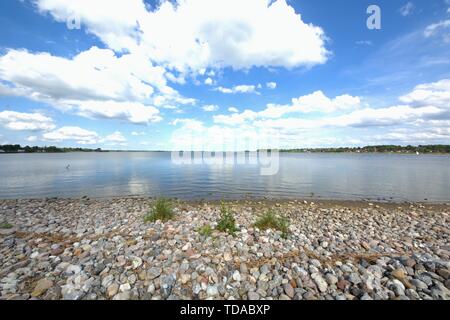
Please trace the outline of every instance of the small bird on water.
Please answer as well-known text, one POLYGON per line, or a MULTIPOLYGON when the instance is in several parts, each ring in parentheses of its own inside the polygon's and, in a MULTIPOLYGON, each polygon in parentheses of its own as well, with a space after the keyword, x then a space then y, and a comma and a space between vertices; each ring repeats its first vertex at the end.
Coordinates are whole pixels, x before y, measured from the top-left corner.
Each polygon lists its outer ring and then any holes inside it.
POLYGON ((66 166, 66 169, 69 170, 70 168, 70 164, 66 166))

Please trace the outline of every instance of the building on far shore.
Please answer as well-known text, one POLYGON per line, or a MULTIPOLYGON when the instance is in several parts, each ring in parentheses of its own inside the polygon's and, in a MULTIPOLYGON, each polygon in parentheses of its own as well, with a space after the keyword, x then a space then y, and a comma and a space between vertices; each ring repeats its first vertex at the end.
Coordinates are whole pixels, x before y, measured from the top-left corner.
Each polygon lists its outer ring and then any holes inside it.
POLYGON ((5 151, 1 149, 0 148, 0 153, 5 153, 5 151))

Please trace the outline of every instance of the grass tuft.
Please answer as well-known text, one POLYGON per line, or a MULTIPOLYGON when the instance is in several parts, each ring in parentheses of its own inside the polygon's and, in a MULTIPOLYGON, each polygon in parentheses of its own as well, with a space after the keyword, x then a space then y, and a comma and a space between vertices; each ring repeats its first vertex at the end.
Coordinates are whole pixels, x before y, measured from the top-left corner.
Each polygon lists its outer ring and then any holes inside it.
POLYGON ((235 219, 232 212, 230 210, 224 203, 225 202, 221 202, 220 214, 220 218, 217 226, 216 229, 220 231, 230 233, 228 234, 233 235, 239 230, 236 226, 235 219))
POLYGON ((10 224, 6 222, 2 222, 4 223, 0 223, 0 229, 9 229, 13 228, 13 225, 10 224))
POLYGON ((209 237, 211 236, 213 232, 213 228, 209 224, 205 224, 197 230, 200 235, 205 237, 209 237))
POLYGON ((288 218, 278 215, 274 212, 271 210, 259 217, 259 219, 255 222, 254 226, 261 230, 265 230, 270 229, 278 230, 282 232, 282 237, 285 238, 288 236, 289 232, 289 225, 290 223, 288 218))
POLYGON ((144 222, 148 223, 149 222, 154 222, 158 220, 165 222, 170 220, 174 218, 174 214, 172 210, 171 204, 169 200, 162 198, 159 199, 157 199, 155 204, 151 212, 144 216, 144 222))

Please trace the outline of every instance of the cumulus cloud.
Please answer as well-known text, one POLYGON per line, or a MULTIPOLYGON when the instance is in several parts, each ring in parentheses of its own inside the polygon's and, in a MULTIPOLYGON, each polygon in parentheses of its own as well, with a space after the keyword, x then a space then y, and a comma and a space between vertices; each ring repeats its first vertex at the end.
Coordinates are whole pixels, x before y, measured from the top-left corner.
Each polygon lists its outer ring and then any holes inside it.
POLYGON ((82 116, 95 119, 117 119, 136 124, 148 124, 154 122, 158 122, 162 120, 162 118, 159 114, 159 110, 154 107, 144 105, 138 102, 127 102, 105 101, 91 101, 75 102, 67 101, 65 106, 75 110, 74 112, 82 116))
POLYGON ((265 110, 259 112, 255 112, 251 110, 246 110, 240 114, 224 115, 215 116, 213 120, 217 123, 236 125, 244 123, 250 120, 254 120, 257 118, 279 118, 287 114, 296 113, 309 113, 313 112, 330 113, 358 108, 361 103, 361 99, 347 94, 331 98, 327 97, 322 91, 316 91, 314 93, 292 99, 292 103, 288 105, 284 105, 268 104, 265 110))
MULTIPOLYGON (((280 135, 284 147, 297 147, 301 145, 315 146, 314 141, 323 145, 343 144, 345 140, 325 141, 323 136, 332 136, 337 134, 342 137, 342 132, 349 133, 344 143, 357 144, 356 140, 348 137, 360 136, 359 143, 390 142, 402 143, 404 141, 410 144, 414 139, 406 139, 408 134, 414 132, 410 137, 416 137, 419 142, 443 143, 448 142, 450 117, 449 108, 449 78, 437 82, 418 85, 409 93, 398 98, 402 104, 374 108, 362 104, 360 98, 349 95, 343 95, 332 98, 328 98, 320 91, 307 95, 292 99, 292 104, 282 106, 270 104, 262 111, 245 110, 244 112, 225 115, 217 115, 213 117, 214 125, 209 127, 204 125, 194 127, 198 131, 208 132, 212 128, 238 128, 251 131, 262 130, 269 130, 280 135), (390 135, 383 140, 371 139, 371 135, 376 136, 381 128, 390 135), (304 116, 313 111, 322 111, 313 115, 304 116)), ((184 127, 185 134, 189 131, 184 127)))
POLYGON ((209 78, 205 79, 204 84, 207 85, 213 85, 214 82, 212 78, 208 77, 209 78))
POLYGON ((112 2, 106 0, 69 2, 62 0, 34 0, 40 12, 48 13, 57 21, 64 22, 74 16, 78 17, 87 31, 97 36, 110 48, 117 51, 144 52, 154 61, 167 68, 185 72, 190 71, 197 72, 210 68, 220 68, 231 67, 235 69, 247 69, 255 66, 288 68, 326 63, 329 53, 325 47, 326 38, 324 32, 321 28, 310 23, 305 23, 300 15, 284 0, 269 1, 265 0, 230 0, 226 1, 216 0, 205 0, 163 1, 153 10, 148 10, 142 0, 133 0, 126 3, 112 2))
POLYGON ((219 106, 217 105, 204 105, 202 109, 206 112, 214 112, 218 110, 219 110, 219 106))
POLYGON ((26 140, 29 142, 36 142, 38 139, 38 137, 36 136, 29 136, 26 140))
POLYGON ((436 106, 445 109, 450 109, 450 79, 444 79, 437 82, 426 84, 422 84, 415 87, 413 91, 403 96, 399 100, 410 105, 419 107, 424 106, 436 106))
POLYGON ((18 131, 45 131, 54 129, 55 127, 53 119, 39 113, 24 113, 12 111, 2 111, 0 114, 0 125, 8 129, 18 131))
POLYGON ((42 137, 43 141, 58 142, 73 141, 81 145, 95 145, 101 143, 108 143, 113 145, 118 144, 124 144, 127 140, 121 132, 117 131, 111 134, 104 137, 99 136, 95 131, 87 130, 79 127, 73 126, 66 126, 43 134, 42 137))
POLYGON ((234 113, 230 115, 217 115, 213 117, 214 122, 219 124, 232 125, 240 125, 244 124, 248 121, 252 121, 256 119, 258 115, 258 113, 251 110, 245 110, 244 112, 240 113, 234 113))
POLYGON ((4 55, 0 57, 0 79, 4 81, 0 88, 0 94, 7 95, 25 96, 35 100, 45 102, 59 109, 92 118, 103 118, 118 119, 135 123, 148 123, 162 120, 158 110, 151 103, 157 106, 192 104, 195 100, 181 96, 177 91, 167 85, 164 75, 164 68, 153 66, 145 57, 134 54, 127 54, 117 57, 112 50, 93 47, 69 59, 53 56, 47 53, 33 53, 23 50, 10 50, 4 55))
POLYGON ((49 132, 43 134, 42 138, 45 140, 55 142, 63 142, 61 141, 71 140, 75 141, 79 144, 96 144, 100 138, 96 132, 87 130, 79 127, 66 126, 68 127, 63 127, 53 131, 49 132))
POLYGON ((140 0, 117 1, 103 0, 90 1, 88 0, 70 1, 58 0, 33 0, 39 11, 43 13, 48 13, 57 21, 65 24, 69 20, 75 19, 79 21, 83 27, 87 28, 87 31, 97 36, 112 49, 120 51, 130 48, 135 45, 139 37, 139 32, 138 21, 142 20, 146 18, 146 10, 144 2, 140 0))
POLYGON ((240 111, 238 109, 234 107, 230 107, 229 109, 228 107, 228 111, 232 113, 237 113, 240 111))
POLYGON ((8 82, 15 89, 20 90, 37 99, 43 100, 47 99, 52 100, 68 99, 81 101, 86 100, 96 100, 139 101, 149 98, 154 91, 153 87, 149 83, 163 87, 165 85, 164 70, 158 67, 152 67, 147 63, 137 64, 133 57, 127 55, 117 58, 112 50, 94 47, 77 55, 73 59, 69 59, 53 56, 47 53, 33 53, 23 50, 9 50, 5 55, 0 57, 0 78, 8 82))

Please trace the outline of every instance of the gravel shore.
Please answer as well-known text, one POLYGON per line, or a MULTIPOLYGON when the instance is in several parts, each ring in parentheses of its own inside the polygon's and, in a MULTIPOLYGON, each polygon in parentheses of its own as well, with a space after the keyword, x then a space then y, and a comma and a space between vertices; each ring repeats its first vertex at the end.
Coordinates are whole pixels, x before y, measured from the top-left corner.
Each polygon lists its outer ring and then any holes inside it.
POLYGON ((140 299, 261 299, 302 300, 325 299, 349 300, 396 299, 450 299, 450 261, 449 222, 450 206, 446 204, 381 204, 360 202, 262 201, 231 201, 226 203, 234 213, 238 227, 235 237, 215 230, 210 236, 201 235, 197 230, 208 223, 214 228, 219 218, 219 204, 215 202, 173 202, 175 219, 165 223, 160 222, 144 223, 144 215, 149 212, 154 200, 147 198, 85 199, 0 200, 0 299, 108 299, 117 300, 140 299), (286 239, 280 232, 272 230, 261 231, 253 227, 255 220, 270 207, 290 219, 290 233, 286 239))

